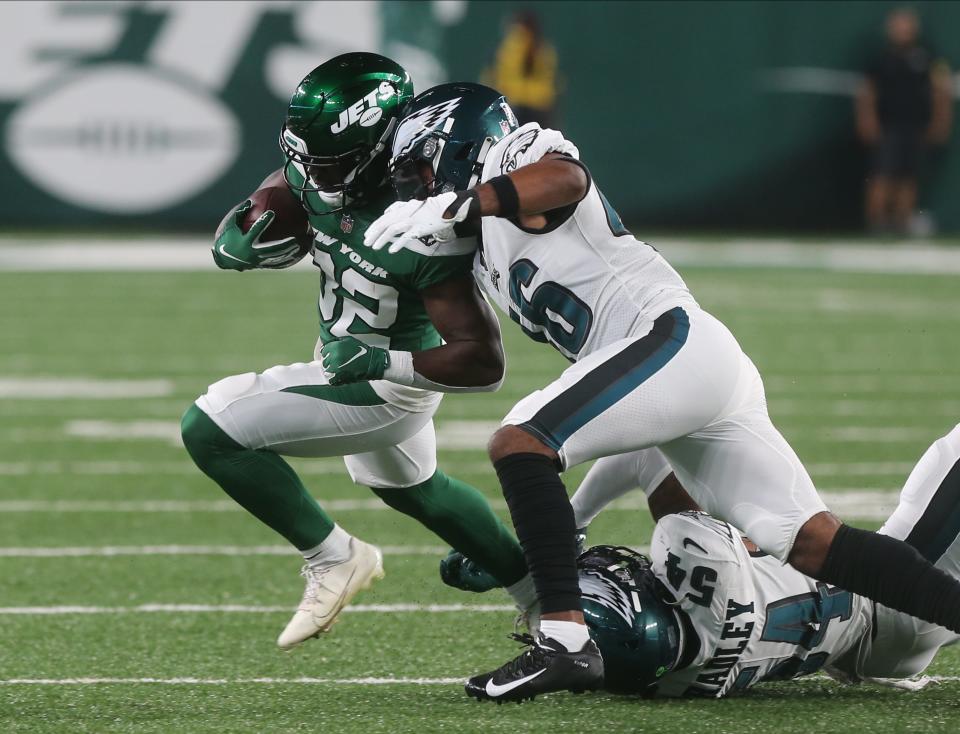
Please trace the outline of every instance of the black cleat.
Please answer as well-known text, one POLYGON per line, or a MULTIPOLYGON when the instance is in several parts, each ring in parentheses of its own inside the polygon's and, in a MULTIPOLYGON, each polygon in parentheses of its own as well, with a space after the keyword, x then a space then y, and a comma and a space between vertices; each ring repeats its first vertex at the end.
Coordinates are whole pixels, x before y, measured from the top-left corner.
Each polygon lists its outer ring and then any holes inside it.
POLYGON ((580 651, 570 652, 560 643, 553 639, 538 635, 536 639, 529 635, 515 635, 514 639, 530 646, 522 654, 493 671, 470 678, 465 685, 467 695, 483 700, 522 702, 541 694, 566 690, 577 693, 600 688, 603 682, 604 670, 603 661, 594 640, 589 640, 580 651))

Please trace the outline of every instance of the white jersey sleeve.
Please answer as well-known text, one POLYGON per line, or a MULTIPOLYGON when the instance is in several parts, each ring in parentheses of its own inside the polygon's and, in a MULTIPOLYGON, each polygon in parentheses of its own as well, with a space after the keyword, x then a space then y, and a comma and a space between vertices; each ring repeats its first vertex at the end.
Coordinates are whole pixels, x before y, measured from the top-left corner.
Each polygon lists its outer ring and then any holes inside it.
MULTIPOLYGON (((679 275, 652 246, 634 239, 591 177, 587 192, 581 201, 555 211, 545 227, 537 230, 523 227, 517 219, 482 217, 478 252, 474 260, 474 276, 491 299, 537 341, 550 343, 572 361, 622 339, 647 333, 656 317, 676 306, 697 306, 679 275)), ((491 148, 484 161, 481 183, 535 163, 554 151, 579 160, 578 148, 558 131, 542 128, 532 122, 508 134, 491 148)))
POLYGON ((579 160, 579 151, 573 143, 565 139, 561 133, 555 130, 541 128, 535 121, 522 126, 505 138, 490 151, 485 160, 481 181, 486 181, 498 175, 506 174, 540 160, 549 153, 557 152, 579 160))
POLYGON ((650 549, 654 572, 676 598, 700 646, 688 666, 665 675, 658 686, 657 695, 719 697, 735 693, 763 681, 788 679, 814 673, 859 646, 872 627, 872 602, 810 578, 760 552, 749 553, 736 529, 703 513, 684 513, 665 517, 658 523, 650 549))

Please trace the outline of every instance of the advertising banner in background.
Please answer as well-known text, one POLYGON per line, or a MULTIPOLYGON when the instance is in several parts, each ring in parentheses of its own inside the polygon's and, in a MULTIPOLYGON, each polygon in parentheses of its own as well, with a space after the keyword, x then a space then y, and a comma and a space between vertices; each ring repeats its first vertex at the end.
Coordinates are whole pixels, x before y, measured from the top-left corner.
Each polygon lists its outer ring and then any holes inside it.
MULTIPOLYGON (((479 80, 491 63, 516 2, 270 2, 13 2, 0 4, 0 227, 212 230, 221 215, 282 162, 276 142, 287 101, 299 79, 322 61, 347 50, 377 50, 407 66, 418 92, 447 79, 479 80)), ((559 88, 556 121, 575 142, 608 198, 641 235, 645 226, 728 229, 859 229, 865 156, 853 132, 853 95, 871 47, 881 43, 887 3, 748 2, 660 3, 529 3, 557 55, 559 88)), ((960 159, 949 145, 928 155, 921 204, 945 231, 960 231, 960 159)), ((928 39, 955 68, 960 62, 960 18, 960 4, 917 3, 928 39)))

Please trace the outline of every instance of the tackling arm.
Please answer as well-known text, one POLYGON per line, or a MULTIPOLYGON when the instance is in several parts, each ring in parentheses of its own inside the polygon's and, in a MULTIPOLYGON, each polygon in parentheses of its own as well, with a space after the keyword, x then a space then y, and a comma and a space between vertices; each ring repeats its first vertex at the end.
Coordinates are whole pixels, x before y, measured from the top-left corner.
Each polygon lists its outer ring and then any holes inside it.
POLYGON ((476 226, 482 216, 493 216, 519 220, 523 227, 537 231, 547 226, 550 212, 561 212, 578 204, 586 195, 590 186, 590 177, 585 168, 577 159, 550 151, 541 159, 494 178, 472 189, 438 194, 422 201, 414 200, 392 204, 365 232, 364 243, 377 251, 392 241, 389 252, 396 252, 412 241, 431 236, 439 242, 448 242, 476 226))
POLYGON ((576 159, 554 152, 547 154, 540 160, 505 175, 516 192, 516 204, 501 199, 501 190, 497 184, 488 181, 474 188, 478 200, 476 216, 526 216, 540 214, 563 208, 579 202, 586 196, 591 181, 583 165, 576 159))

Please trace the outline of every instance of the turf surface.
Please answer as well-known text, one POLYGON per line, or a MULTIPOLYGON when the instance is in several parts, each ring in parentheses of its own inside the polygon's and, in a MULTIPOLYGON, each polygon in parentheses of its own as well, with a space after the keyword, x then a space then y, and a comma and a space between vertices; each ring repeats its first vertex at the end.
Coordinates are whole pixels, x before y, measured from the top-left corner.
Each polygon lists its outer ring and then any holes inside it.
MULTIPOLYGON (((737 700, 652 702, 598 695, 556 695, 525 706, 495 707, 468 702, 455 680, 499 663, 514 650, 511 612, 371 611, 369 604, 506 604, 505 595, 467 596, 440 585, 436 572, 441 543, 410 520, 372 505, 367 491, 352 485, 336 461, 295 461, 315 495, 346 508, 333 513, 348 530, 394 550, 386 559, 387 575, 326 638, 284 655, 273 643, 302 590, 296 554, 284 554, 281 540, 229 504, 218 488, 194 469, 176 439, 178 415, 207 384, 229 374, 307 359, 313 350, 316 283, 311 273, 0 273, 0 379, 161 380, 166 387, 146 398, 40 398, 29 388, 7 391, 0 403, 0 681, 49 679, 50 684, 0 683, 0 731, 21 732, 522 732, 563 731, 808 732, 812 729, 927 732, 960 730, 960 683, 948 679, 916 693, 867 686, 847 688, 821 678, 762 686, 737 700), (246 611, 137 610, 148 605, 238 605, 246 611), (158 679, 177 682, 61 683, 66 679, 158 679), (429 679, 422 683, 382 683, 383 678, 429 679), (58 614, 39 613, 66 605, 86 608, 58 614)), ((771 413, 823 488, 844 496, 867 489, 862 505, 850 502, 847 519, 875 528, 883 504, 873 490, 895 490, 925 446, 958 422, 960 293, 955 277, 840 274, 799 270, 685 268, 684 274, 701 304, 726 321, 766 377, 771 413)), ((524 394, 548 382, 566 363, 505 324, 509 379, 497 395, 448 397, 439 414, 442 467, 498 497, 482 451, 484 430, 524 394)), ((597 519, 590 540, 645 545, 652 525, 642 509, 617 509, 597 519)), ((947 677, 960 676, 960 652, 943 650, 928 673, 947 677)), ((580 468, 567 475, 571 490, 584 472, 580 468)))

